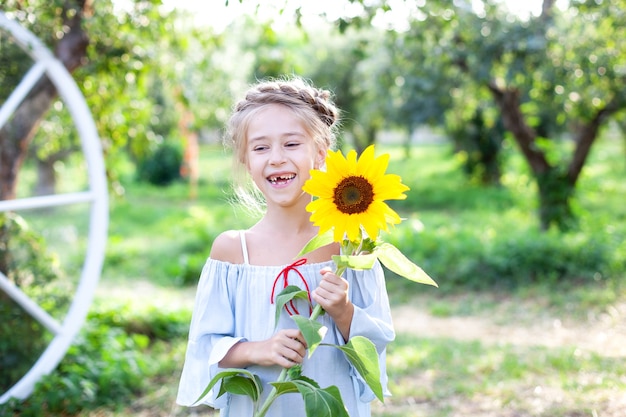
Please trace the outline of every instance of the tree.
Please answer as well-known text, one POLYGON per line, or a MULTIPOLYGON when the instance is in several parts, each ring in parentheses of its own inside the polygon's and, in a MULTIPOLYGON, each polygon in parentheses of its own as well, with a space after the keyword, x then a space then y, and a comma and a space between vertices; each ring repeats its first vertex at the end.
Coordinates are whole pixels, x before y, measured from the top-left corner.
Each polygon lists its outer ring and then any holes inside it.
MULTIPOLYGON (((15 111, 13 118, 0 128, 0 199, 4 200, 15 198, 19 170, 24 160, 28 146, 40 121, 51 106, 57 95, 56 89, 47 76, 43 76, 15 111)), ((63 32, 54 32, 63 34, 54 46, 54 53, 67 69, 72 72, 82 64, 87 54, 88 39, 81 25, 82 16, 92 13, 88 2, 83 0, 74 2, 65 2, 55 5, 52 19, 58 28, 63 28, 63 32)), ((17 8, 16 15, 26 16, 32 16, 32 11, 27 5, 23 9, 21 2, 14 1, 4 6, 7 10, 13 7, 17 8)), ((20 64, 12 69, 18 71, 24 67, 25 58, 20 58, 20 64)), ((14 78, 18 75, 15 71, 8 76, 14 78)))
MULTIPOLYGON (((138 164, 164 142, 181 140, 177 130, 180 107, 175 104, 182 101, 205 126, 222 126, 231 98, 228 81, 230 76, 215 57, 222 45, 220 37, 207 30, 188 25, 183 12, 163 10, 159 0, 135 0, 120 7, 111 0, 92 2, 81 0, 7 0, 2 7, 7 14, 39 36, 70 71, 82 91, 93 114, 103 144, 108 174, 112 183, 116 180, 116 166, 121 159, 129 158, 138 164)), ((48 169, 57 157, 65 157, 78 148, 77 135, 72 140, 59 125, 66 119, 62 112, 49 112, 56 107, 62 107, 53 84, 44 75, 17 110, 14 116, 0 131, 0 199, 13 199, 20 169, 29 149, 37 148, 36 154, 48 169), (42 123, 46 124, 45 141, 38 141, 35 133, 42 123)), ((14 88, 32 63, 29 58, 3 45, 0 59, 8 64, 1 66, 2 91, 14 88)), ((1 37, 4 45, 11 41, 1 37)))
POLYGON ((368 146, 375 143, 377 136, 386 124, 389 117, 394 97, 392 74, 388 71, 391 60, 391 53, 384 47, 383 40, 385 35, 384 31, 373 28, 351 28, 340 35, 335 31, 315 34, 311 50, 311 56, 309 60, 318 63, 305 74, 314 80, 316 84, 334 92, 336 105, 341 109, 341 131, 351 138, 354 146, 359 153, 368 146))
POLYGON ((623 48, 616 40, 625 37, 626 15, 623 1, 599 4, 591 1, 574 2, 564 10, 557 9, 552 0, 544 0, 542 14, 527 21, 515 20, 508 24, 507 18, 494 8, 487 10, 478 36, 469 30, 458 29, 457 55, 459 64, 472 78, 489 89, 501 113, 504 124, 524 156, 538 185, 540 224, 544 230, 552 226, 562 229, 570 227, 575 219, 571 206, 576 185, 592 147, 607 120, 626 107, 626 55, 623 48), (570 140, 564 139, 567 134, 571 136, 570 140))
MULTIPOLYGON (((475 12, 468 2, 438 1, 432 0, 419 8, 420 16, 411 21, 411 33, 421 34, 419 39, 436 38, 437 42, 425 42, 441 73, 450 78, 455 74, 464 78, 457 88, 488 91, 500 113, 504 126, 521 151, 538 185, 540 225, 544 230, 552 226, 562 229, 570 227, 575 219, 571 206, 577 182, 594 143, 608 120, 626 107, 626 48, 618 41, 626 35, 626 3, 622 0, 607 2, 576 0, 563 9, 558 8, 553 0, 544 0, 542 15, 525 19, 509 15, 496 3, 483 0, 484 11, 475 12)), ((425 59, 415 61, 414 73, 421 73, 427 55, 422 55, 425 59)), ((389 7, 386 2, 369 10, 370 16, 389 7)), ((444 88, 440 94, 450 94, 450 88, 444 88)), ((447 86, 455 85, 450 79, 447 86)))

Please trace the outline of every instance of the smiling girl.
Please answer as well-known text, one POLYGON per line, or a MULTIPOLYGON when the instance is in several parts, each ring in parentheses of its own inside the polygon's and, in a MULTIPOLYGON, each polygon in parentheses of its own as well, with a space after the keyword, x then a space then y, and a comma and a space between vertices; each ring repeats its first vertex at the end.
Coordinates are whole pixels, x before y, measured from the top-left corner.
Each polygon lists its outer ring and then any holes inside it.
MULTIPOLYGON (((236 162, 251 179, 262 196, 265 209, 262 218, 249 229, 222 232, 215 240, 199 281, 177 401, 181 405, 192 406, 214 375, 225 368, 245 368, 259 376, 266 396, 282 369, 302 363, 302 372, 323 387, 334 385, 339 389, 349 415, 353 417, 370 417, 370 404, 374 395, 339 349, 321 347, 308 359, 305 341, 290 314, 307 314, 309 305, 301 301, 288 305, 275 324, 275 296, 287 285, 296 285, 309 292, 311 301, 322 306, 326 314, 317 319, 328 328, 324 343, 344 344, 354 336, 364 336, 373 342, 379 354, 383 388, 386 392, 385 348, 395 337, 382 268, 377 264, 370 270, 359 271, 349 270, 341 277, 331 272, 333 255, 339 254, 339 245, 334 243, 308 253, 306 259, 295 258, 306 243, 318 233, 305 208, 313 198, 302 189, 312 170, 323 168, 327 151, 333 147, 339 114, 327 91, 315 88, 297 77, 289 80, 263 82, 253 86, 235 107, 229 123, 228 139, 236 162)), ((219 384, 202 399, 201 403, 221 409, 220 416, 253 417, 254 405, 248 396, 227 393, 218 397, 219 384)), ((277 417, 302 417, 306 415, 300 394, 287 394, 279 397, 272 405, 267 415, 277 417)))

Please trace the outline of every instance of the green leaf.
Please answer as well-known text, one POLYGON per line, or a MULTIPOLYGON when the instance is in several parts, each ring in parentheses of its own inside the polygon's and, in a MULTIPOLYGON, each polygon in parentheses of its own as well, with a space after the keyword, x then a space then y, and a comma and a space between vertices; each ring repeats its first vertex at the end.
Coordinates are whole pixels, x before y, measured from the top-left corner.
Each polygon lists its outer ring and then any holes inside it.
POLYGON ((286 381, 280 382, 270 382, 270 385, 274 386, 277 390, 277 396, 283 394, 297 392, 299 391, 298 386, 301 388, 308 385, 310 389, 320 389, 319 384, 314 380, 303 375, 298 375, 298 376, 286 381))
POLYGON ((344 346, 331 345, 343 351, 349 360, 380 401, 384 402, 383 392, 381 383, 379 361, 378 353, 375 346, 368 338, 361 336, 353 336, 344 346))
POLYGON ((286 381, 284 382, 270 382, 270 386, 271 385, 276 388, 276 396, 279 396, 283 394, 294 393, 298 392, 298 390, 296 384, 292 381, 286 381))
MULTIPOLYGON (((303 387, 301 391, 304 400, 307 417, 350 417, 343 403, 339 389, 335 386, 330 386, 323 389, 310 389, 303 387)), ((297 388, 301 388, 299 384, 297 388)))
MULTIPOLYGON (((244 369, 234 368, 230 368, 222 371, 215 375, 208 384, 206 388, 194 403, 195 404, 197 403, 208 394, 211 389, 221 380, 231 378, 235 376, 240 376, 251 381, 254 393, 251 396, 255 401, 260 395, 262 391, 262 386, 257 376, 254 374, 244 369)), ((218 397, 225 392, 231 392, 237 394, 243 391, 248 391, 240 387, 236 380, 230 388, 239 391, 237 392, 229 391, 229 387, 221 388, 218 397)))
POLYGON ((332 229, 331 229, 322 234, 319 234, 312 238, 304 247, 296 257, 300 257, 319 248, 327 245, 333 242, 333 233, 332 229))
POLYGON ((382 243, 375 248, 374 253, 378 258, 388 269, 401 276, 412 281, 433 286, 438 287, 437 283, 427 274, 420 268, 402 254, 401 251, 391 244, 387 243, 382 243))
POLYGON ((247 395, 255 402, 258 400, 260 393, 257 388, 260 386, 257 375, 252 378, 239 374, 223 378, 218 397, 222 395, 225 392, 240 395, 247 395))
POLYGON ((294 315, 293 318, 305 339, 309 352, 309 358, 321 342, 325 335, 328 329, 316 320, 312 320, 299 315, 294 315))
POLYGON ((276 297, 275 327, 278 324, 279 318, 282 310, 285 305, 286 304, 295 298, 303 299, 309 302, 308 296, 308 292, 299 288, 298 286, 289 285, 282 290, 276 297))
POLYGON ((376 254, 364 254, 362 255, 356 255, 352 256, 348 255, 333 255, 332 258, 337 266, 343 266, 358 270, 371 269, 373 266, 377 258, 376 254))
POLYGON ((272 386, 276 387, 278 395, 289 393, 300 392, 303 398, 307 417, 350 417, 344 405, 339 389, 335 386, 330 386, 322 390, 314 380, 305 377, 301 377, 292 381, 271 383, 272 386))

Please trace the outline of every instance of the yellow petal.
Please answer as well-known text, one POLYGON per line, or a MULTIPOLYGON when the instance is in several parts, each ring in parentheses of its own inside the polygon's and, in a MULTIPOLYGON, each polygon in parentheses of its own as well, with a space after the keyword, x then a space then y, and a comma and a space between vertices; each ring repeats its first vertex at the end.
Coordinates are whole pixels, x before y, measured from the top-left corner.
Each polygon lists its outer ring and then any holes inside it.
POLYGON ((350 150, 346 156, 347 170, 344 174, 344 176, 353 175, 357 174, 357 154, 355 150, 350 150))
POLYGON ((342 153, 339 150, 335 152, 331 152, 326 160, 327 172, 333 179, 337 177, 342 178, 349 171, 349 167, 345 158, 344 158, 342 153))
POLYGON ((314 196, 317 196, 323 198, 332 198, 334 194, 334 188, 336 187, 336 183, 332 181, 332 179, 327 173, 320 171, 312 170, 310 179, 306 181, 302 190, 314 196))
POLYGON ((356 174, 364 176, 365 178, 369 178, 369 172, 373 169, 375 164, 374 161, 374 145, 370 145, 363 151, 357 162, 356 169, 356 174))
POLYGON ((406 198, 404 192, 409 190, 409 187, 401 183, 401 179, 399 176, 391 174, 386 174, 379 181, 374 184, 374 191, 377 200, 402 199, 406 198))

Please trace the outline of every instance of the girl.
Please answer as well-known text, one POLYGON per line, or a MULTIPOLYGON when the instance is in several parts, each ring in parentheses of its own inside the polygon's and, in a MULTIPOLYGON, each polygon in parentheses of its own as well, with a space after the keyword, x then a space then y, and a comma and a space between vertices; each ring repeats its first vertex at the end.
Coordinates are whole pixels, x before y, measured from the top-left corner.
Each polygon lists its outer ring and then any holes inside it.
MULTIPOLYGON (((250 89, 243 100, 236 105, 229 123, 228 136, 236 161, 252 180, 264 199, 265 210, 262 219, 248 230, 225 232, 216 237, 199 281, 177 401, 181 405, 192 406, 214 375, 224 368, 245 368, 259 376, 264 385, 263 396, 272 390, 268 382, 276 381, 282 369, 302 364, 302 373, 318 382, 321 388, 337 385, 350 417, 370 417, 370 403, 375 397, 340 350, 322 345, 308 358, 304 339, 290 315, 294 313, 306 314, 308 306, 300 301, 281 313, 278 323, 274 323, 275 311, 274 297, 288 284, 309 290, 312 301, 321 305, 327 313, 318 318, 328 329, 324 343, 343 344, 355 335, 365 336, 375 344, 380 357, 382 384, 386 392, 385 348, 395 338, 382 269, 378 263, 372 270, 358 271, 348 270, 343 278, 333 274, 331 256, 339 253, 339 244, 331 244, 307 254, 306 258, 294 262, 298 253, 319 230, 309 220, 310 214, 304 209, 312 198, 301 189, 310 176, 310 170, 322 168, 328 150, 334 145, 334 130, 338 120, 338 112, 327 91, 314 88, 298 78, 288 80, 263 82, 250 89)), ((248 396, 225 394, 217 398, 218 385, 200 402, 221 410, 220 416, 249 417, 253 416, 253 404, 248 396)), ((277 417, 302 417, 306 415, 300 394, 284 394, 274 402, 267 415, 277 417)))

